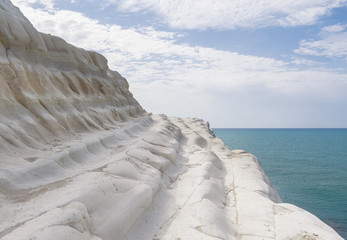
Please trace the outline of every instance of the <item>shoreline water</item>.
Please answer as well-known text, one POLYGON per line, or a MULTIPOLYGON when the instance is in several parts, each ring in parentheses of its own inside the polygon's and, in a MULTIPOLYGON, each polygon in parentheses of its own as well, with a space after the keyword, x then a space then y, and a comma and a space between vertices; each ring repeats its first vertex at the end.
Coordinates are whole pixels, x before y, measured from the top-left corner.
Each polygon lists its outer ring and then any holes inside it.
POLYGON ((343 128, 266 128, 256 128, 251 129, 247 128, 238 128, 228 129, 214 128, 215 135, 220 138, 228 145, 231 150, 236 149, 243 149, 255 155, 260 161, 262 166, 284 202, 288 202, 296 205, 314 214, 331 226, 343 237, 347 239, 347 207, 345 203, 347 202, 347 184, 345 184, 345 171, 347 171, 347 129, 343 128))

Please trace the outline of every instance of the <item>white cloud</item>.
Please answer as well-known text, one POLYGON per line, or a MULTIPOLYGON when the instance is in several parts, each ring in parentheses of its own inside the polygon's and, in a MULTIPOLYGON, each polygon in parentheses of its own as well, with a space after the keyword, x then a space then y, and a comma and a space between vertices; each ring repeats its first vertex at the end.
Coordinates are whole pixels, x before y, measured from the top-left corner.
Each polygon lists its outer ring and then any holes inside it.
POLYGON ((279 0, 227 0, 202 0, 198 1, 190 0, 183 0, 177 1, 163 0, 159 1, 155 0, 144 0, 140 1, 128 0, 104 0, 111 4, 116 4, 119 10, 127 12, 151 11, 158 15, 173 28, 184 29, 204 29, 209 28, 224 29, 247 28, 255 28, 271 26, 293 26, 314 24, 321 16, 328 15, 333 8, 339 7, 347 4, 347 0, 299 0, 289 0, 285 1, 279 0))
MULTIPOLYGON (((196 116, 211 120, 217 126, 226 126, 228 120, 234 127, 242 126, 242 119, 246 122, 253 115, 239 112, 243 117, 235 122, 231 113, 224 117, 223 109, 236 109, 243 112, 242 105, 250 112, 263 110, 271 111, 260 106, 263 100, 268 106, 281 104, 283 97, 288 106, 291 99, 296 99, 294 104, 298 105, 298 99, 310 98, 310 96, 324 96, 324 99, 343 99, 347 86, 347 74, 336 73, 332 70, 322 69, 313 69, 299 70, 291 67, 292 63, 269 58, 246 55, 199 46, 192 46, 188 44, 180 44, 176 41, 180 35, 174 32, 157 31, 153 28, 132 28, 126 29, 118 25, 104 25, 77 12, 64 10, 44 9, 35 9, 23 1, 20 6, 24 13, 38 30, 60 36, 76 46, 97 51, 105 55, 109 61, 110 68, 118 71, 129 80, 131 89, 137 99, 149 111, 181 116, 196 116), (278 98, 271 100, 263 96, 273 96, 278 98)), ((283 117, 276 120, 279 122, 289 120, 283 117)), ((276 124, 267 126, 282 127, 276 124)), ((267 121, 268 115, 262 121, 267 121)))
POLYGON ((46 9, 53 9, 54 7, 55 0, 11 0, 14 5, 19 6, 24 6, 28 7, 33 5, 36 4, 41 6, 46 9))
MULTIPOLYGON (((125 29, 118 25, 102 25, 97 21, 86 17, 80 13, 66 10, 54 11, 45 11, 28 7, 23 7, 24 13, 38 30, 56 35, 61 36, 67 41, 80 47, 101 52, 108 57, 109 61, 111 67, 119 69, 130 77, 134 81, 153 80, 172 80, 184 75, 193 73, 192 75, 198 74, 204 72, 205 77, 201 78, 202 82, 210 72, 223 72, 227 75, 246 72, 263 71, 270 71, 278 69, 286 63, 270 58, 259 57, 237 54, 239 53, 217 50, 210 48, 175 43, 178 34, 171 32, 157 31, 152 28, 136 28, 125 29)), ((231 83, 236 81, 230 80, 231 83)))
POLYGON ((347 31, 343 31, 346 29, 346 25, 335 24, 337 25, 327 26, 323 28, 319 36, 321 38, 318 40, 312 40, 314 39, 304 40, 300 41, 300 47, 294 51, 298 54, 305 55, 324 56, 333 58, 338 57, 347 58, 347 31))
POLYGON ((318 64, 318 62, 314 62, 314 61, 303 58, 293 57, 292 58, 291 64, 292 63, 296 65, 312 66, 316 64, 318 64))
POLYGON ((327 26, 323 28, 322 27, 322 32, 326 32, 330 33, 331 32, 335 33, 337 32, 341 32, 346 29, 347 25, 346 24, 344 25, 340 24, 337 24, 333 25, 327 26))

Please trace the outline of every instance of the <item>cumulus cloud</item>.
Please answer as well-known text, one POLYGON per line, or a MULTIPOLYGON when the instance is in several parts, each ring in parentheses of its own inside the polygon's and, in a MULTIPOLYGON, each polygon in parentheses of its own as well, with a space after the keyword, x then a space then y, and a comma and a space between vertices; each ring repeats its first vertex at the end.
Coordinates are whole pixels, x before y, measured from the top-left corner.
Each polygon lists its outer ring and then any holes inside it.
POLYGON ((295 53, 303 55, 323 56, 332 58, 336 57, 341 58, 347 58, 347 36, 346 25, 338 24, 324 27, 319 35, 319 39, 317 40, 312 39, 304 40, 300 41, 300 45, 298 49, 295 50, 295 53))
POLYGON ((174 28, 181 29, 204 29, 208 28, 221 29, 254 28, 273 26, 282 26, 286 27, 290 26, 307 25, 313 24, 321 17, 329 14, 333 8, 339 7, 347 4, 347 0, 302 0, 298 1, 294 0, 289 0, 285 1, 279 0, 231 0, 227 1, 221 0, 199 0, 201 1, 185 0, 177 1, 163 0, 159 1, 155 0, 144 0, 140 1, 126 0, 103 0, 109 3, 117 5, 119 11, 130 12, 153 12, 162 18, 161 19, 174 28))

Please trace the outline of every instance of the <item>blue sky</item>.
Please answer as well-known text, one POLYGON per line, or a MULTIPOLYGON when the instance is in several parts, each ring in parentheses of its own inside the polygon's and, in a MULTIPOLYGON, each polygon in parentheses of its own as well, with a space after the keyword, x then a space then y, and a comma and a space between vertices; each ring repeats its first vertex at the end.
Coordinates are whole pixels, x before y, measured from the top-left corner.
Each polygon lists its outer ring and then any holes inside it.
POLYGON ((213 127, 347 127, 347 0, 289 0, 285 1, 275 0, 179 0, 141 0, 12 0, 39 31, 54 34, 77 46, 104 54, 108 59, 110 68, 121 73, 130 82, 130 89, 145 109, 149 112, 185 117, 198 117, 209 121, 213 127))

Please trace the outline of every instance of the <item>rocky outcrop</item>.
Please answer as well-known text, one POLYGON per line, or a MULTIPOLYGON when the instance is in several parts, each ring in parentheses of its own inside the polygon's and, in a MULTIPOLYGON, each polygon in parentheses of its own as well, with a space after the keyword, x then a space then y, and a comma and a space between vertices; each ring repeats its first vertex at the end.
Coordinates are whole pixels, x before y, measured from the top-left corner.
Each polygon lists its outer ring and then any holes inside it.
POLYGON ((206 122, 198 119, 169 118, 163 115, 152 115, 145 112, 129 92, 126 80, 107 66, 107 60, 99 54, 74 47, 60 38, 37 32, 26 18, 7 0, 0 2, 0 239, 6 240, 27 239, 78 239, 82 240, 149 239, 239 239, 245 240, 258 239, 341 239, 334 230, 309 213, 292 205, 283 203, 255 157, 243 151, 230 151, 220 139, 216 138, 206 122))
MULTIPOLYGON (((22 157, 29 158, 33 149, 43 149, 57 139, 67 139, 76 134, 114 128, 117 122, 125 121, 130 118, 143 115, 144 111, 129 91, 127 81, 118 73, 109 69, 107 65, 107 60, 100 54, 83 50, 66 43, 63 39, 36 31, 27 19, 7 0, 1 2, 0 10, 0 120, 1 158, 12 164, 22 157)), ((7 165, 3 161, 0 166, 7 165)))

